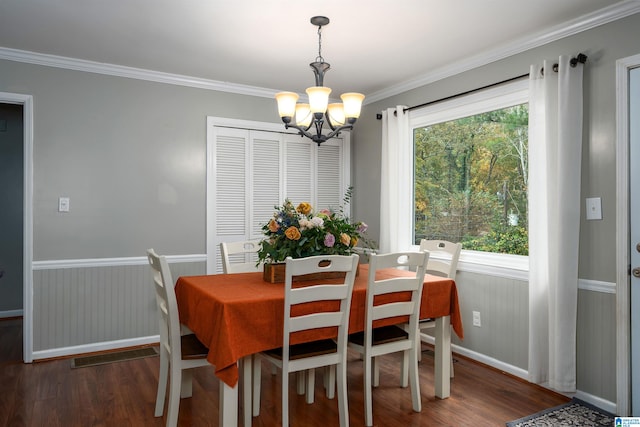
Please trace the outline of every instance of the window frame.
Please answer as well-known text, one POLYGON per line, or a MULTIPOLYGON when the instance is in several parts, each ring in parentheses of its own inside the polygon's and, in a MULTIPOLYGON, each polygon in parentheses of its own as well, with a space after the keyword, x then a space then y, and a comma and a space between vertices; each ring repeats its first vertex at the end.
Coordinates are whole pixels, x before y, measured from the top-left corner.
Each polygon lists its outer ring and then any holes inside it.
MULTIPOLYGON (((409 112, 409 122, 411 154, 413 162, 414 155, 413 148, 414 144, 413 137, 415 129, 495 110, 529 102, 529 83, 527 79, 505 84, 423 107, 409 112)), ((462 250, 459 261, 459 270, 501 277, 523 280, 528 280, 529 263, 528 256, 496 253, 468 250, 462 250)), ((411 200, 414 201, 414 181, 412 185, 407 187, 411 194, 411 200)), ((407 230, 413 237, 415 227, 413 221, 407 230)), ((414 244, 412 248, 417 250, 419 246, 414 244)))

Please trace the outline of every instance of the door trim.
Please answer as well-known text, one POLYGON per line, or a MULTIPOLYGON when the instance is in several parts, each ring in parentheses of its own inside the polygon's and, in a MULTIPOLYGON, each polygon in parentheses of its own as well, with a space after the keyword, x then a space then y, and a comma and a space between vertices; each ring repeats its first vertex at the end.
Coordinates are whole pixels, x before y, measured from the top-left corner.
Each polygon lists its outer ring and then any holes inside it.
POLYGON ((33 272, 32 268, 33 254, 33 97, 29 95, 0 92, 0 102, 5 103, 23 105, 23 150, 24 172, 23 195, 23 357, 25 363, 31 363, 33 359, 33 329, 32 325, 33 315, 33 272))
POLYGON ((640 55, 635 55, 616 61, 616 189, 618 195, 616 205, 616 339, 616 387, 617 415, 628 415, 631 409, 630 352, 630 278, 629 274, 630 258, 629 247, 630 243, 629 238, 630 229, 629 224, 629 156, 629 101, 628 97, 629 87, 629 69, 640 66, 640 55))

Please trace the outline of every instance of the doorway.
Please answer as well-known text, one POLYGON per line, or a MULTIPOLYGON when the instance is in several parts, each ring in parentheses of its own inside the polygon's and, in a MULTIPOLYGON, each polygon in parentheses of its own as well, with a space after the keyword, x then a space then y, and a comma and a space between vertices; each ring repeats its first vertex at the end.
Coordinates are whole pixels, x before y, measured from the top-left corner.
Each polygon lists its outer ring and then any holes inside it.
MULTIPOLYGON (((21 240, 21 257, 18 257, 17 265, 10 266, 10 270, 5 269, 5 274, 16 275, 15 271, 21 269, 22 293, 21 291, 22 304, 21 309, 23 318, 22 323, 23 362, 30 363, 33 359, 33 334, 32 327, 33 305, 33 272, 32 268, 33 252, 33 125, 33 99, 31 95, 17 94, 0 92, 0 103, 4 110, 15 112, 21 110, 22 122, 22 145, 21 149, 22 159, 22 184, 20 201, 13 200, 22 206, 22 221, 16 238, 21 240)), ((0 130, 6 125, 0 122, 0 130)), ((14 193, 11 197, 16 198, 14 193)))
POLYGON ((3 207, 0 211, 0 227, 3 231, 0 240, 0 318, 9 318, 23 315, 23 210, 23 181, 24 175, 23 142, 24 138, 23 105, 17 104, 1 103, 0 108, 0 197, 3 207))
POLYGON ((636 244, 640 243, 640 224, 638 220, 640 213, 640 166, 636 160, 640 149, 640 132, 638 128, 637 117, 640 112, 640 75, 637 70, 640 66, 640 54, 630 57, 621 59, 616 62, 616 115, 617 119, 616 172, 616 189, 618 195, 616 205, 616 303, 617 307, 616 332, 616 343, 617 364, 616 368, 617 400, 617 414, 623 416, 640 416, 640 375, 640 361, 637 356, 640 351, 640 319, 633 312, 640 310, 640 280, 630 273, 636 268, 640 268, 640 259, 636 244))

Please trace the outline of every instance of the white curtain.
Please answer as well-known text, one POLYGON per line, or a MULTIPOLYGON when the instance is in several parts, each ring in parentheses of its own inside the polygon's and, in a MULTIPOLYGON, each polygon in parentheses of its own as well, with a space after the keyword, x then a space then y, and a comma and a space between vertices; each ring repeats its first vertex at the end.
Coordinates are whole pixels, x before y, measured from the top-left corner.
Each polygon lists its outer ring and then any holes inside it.
POLYGON ((411 227, 406 226, 413 223, 412 215, 413 211, 412 197, 413 191, 413 157, 412 140, 409 127, 409 119, 404 106, 383 110, 382 128, 381 178, 380 211, 380 234, 379 249, 380 253, 384 253, 408 250, 411 244, 411 227))
POLYGON ((554 389, 564 392, 576 391, 576 333, 581 164, 583 100, 582 89, 583 64, 578 63, 576 67, 571 67, 567 56, 560 56, 558 63, 558 72, 553 71, 554 62, 546 61, 542 65, 531 65, 530 76, 529 148, 529 245, 529 380, 536 383, 546 383, 554 389))

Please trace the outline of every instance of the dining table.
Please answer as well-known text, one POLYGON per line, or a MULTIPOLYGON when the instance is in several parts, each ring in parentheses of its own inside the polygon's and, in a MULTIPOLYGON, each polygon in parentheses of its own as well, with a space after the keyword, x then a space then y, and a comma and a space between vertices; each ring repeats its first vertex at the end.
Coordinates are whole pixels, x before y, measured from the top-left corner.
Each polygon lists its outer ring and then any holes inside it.
MULTIPOLYGON (((180 322, 188 327, 209 350, 207 360, 214 366, 215 374, 220 380, 220 426, 238 426, 238 384, 240 376, 239 363, 244 367, 244 387, 250 387, 250 368, 252 355, 271 349, 281 347, 283 342, 284 296, 284 284, 265 281, 262 272, 218 274, 179 277, 175 286, 180 322)), ((452 279, 427 274, 424 279, 420 315, 420 319, 435 319, 434 345, 435 359, 434 382, 435 396, 442 399, 448 398, 450 393, 450 365, 451 329, 461 340, 464 335, 456 285, 452 279)), ((363 331, 365 322, 366 293, 368 277, 368 264, 360 264, 354 285, 349 322, 349 333, 363 331)), ((314 334, 308 334, 292 338, 292 344, 327 338, 332 331, 321 330, 314 334)), ((400 269, 385 269, 376 271, 376 280, 414 274, 400 269)), ((245 417, 249 417, 250 408, 245 408, 245 417)), ((298 282, 293 286, 304 286, 304 282, 298 282)))

